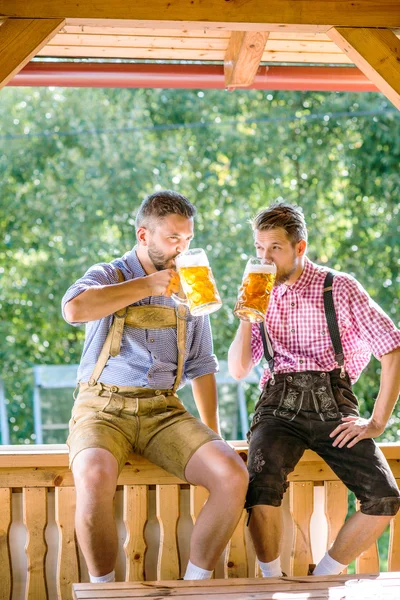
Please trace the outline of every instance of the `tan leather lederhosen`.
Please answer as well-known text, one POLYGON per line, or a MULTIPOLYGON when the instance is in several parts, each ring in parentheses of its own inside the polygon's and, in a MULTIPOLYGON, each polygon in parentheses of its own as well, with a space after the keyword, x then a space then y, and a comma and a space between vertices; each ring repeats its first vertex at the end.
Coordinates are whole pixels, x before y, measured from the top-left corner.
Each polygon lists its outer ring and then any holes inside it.
MULTIPOLYGON (((114 313, 113 321, 94 369, 88 383, 91 386, 96 385, 107 362, 110 356, 115 357, 120 353, 121 344, 124 327, 126 325, 132 327, 144 329, 158 329, 177 328, 177 341, 178 353, 177 370, 174 385, 171 391, 175 393, 178 387, 182 377, 184 364, 186 341, 186 307, 183 305, 179 305, 175 308, 167 306, 152 304, 153 305, 129 306, 114 313)), ((118 278, 120 283, 124 281, 124 276, 118 268, 118 278)))

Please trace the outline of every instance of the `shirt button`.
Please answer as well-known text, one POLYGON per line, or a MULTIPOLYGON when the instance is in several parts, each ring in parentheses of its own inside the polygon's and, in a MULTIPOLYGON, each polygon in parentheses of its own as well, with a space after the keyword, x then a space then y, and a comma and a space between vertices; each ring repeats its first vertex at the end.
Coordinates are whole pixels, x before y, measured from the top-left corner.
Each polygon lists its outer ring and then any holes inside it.
POLYGON ((295 332, 295 329, 293 328, 289 331, 294 332, 295 332))
POLYGON ((286 376, 288 377, 286 378, 288 382, 291 382, 293 378, 291 377, 293 376, 288 375, 290 376, 286 376))
POLYGON ((293 303, 292 301, 291 306, 294 307, 295 305, 294 301, 293 303))
POLYGON ((300 364, 303 364, 304 362, 301 358, 299 361, 300 364))
POLYGON ((116 386, 111 386, 110 391, 112 392, 116 392, 118 391, 118 387, 116 386))
POLYGON ((151 342, 154 342, 154 339, 152 338, 151 337, 149 341, 151 342))

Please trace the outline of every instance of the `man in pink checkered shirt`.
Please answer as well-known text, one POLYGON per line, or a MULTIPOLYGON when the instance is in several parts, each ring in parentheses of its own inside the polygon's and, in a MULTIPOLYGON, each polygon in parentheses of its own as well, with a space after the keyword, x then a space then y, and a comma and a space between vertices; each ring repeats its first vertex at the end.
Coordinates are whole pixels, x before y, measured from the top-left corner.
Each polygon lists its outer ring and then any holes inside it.
MULTIPOLYGON (((346 521, 332 546, 313 571, 313 575, 338 574, 378 538, 400 507, 400 497, 398 487, 385 458, 373 440, 383 432, 397 400, 400 388, 400 331, 354 278, 344 273, 333 272, 333 283, 326 284, 327 268, 314 264, 306 256, 308 230, 300 207, 280 202, 260 212, 253 222, 256 255, 277 266, 277 274, 265 320, 265 327, 273 349, 261 380, 261 392, 249 434, 249 465, 250 483, 246 503, 250 518, 249 527, 263 576, 281 576, 280 558, 282 535, 281 501, 288 486, 287 476, 295 467, 307 447, 316 451, 329 465, 359 500, 361 509, 346 521), (351 387, 370 360, 372 352, 381 362, 381 385, 370 419, 360 418, 357 399, 351 387), (326 308, 324 301, 329 291, 335 310, 326 308), (333 320, 339 328, 335 338, 334 325, 327 326, 333 320)), ((228 355, 229 370, 234 379, 243 379, 265 354, 260 326, 241 321, 228 355)))

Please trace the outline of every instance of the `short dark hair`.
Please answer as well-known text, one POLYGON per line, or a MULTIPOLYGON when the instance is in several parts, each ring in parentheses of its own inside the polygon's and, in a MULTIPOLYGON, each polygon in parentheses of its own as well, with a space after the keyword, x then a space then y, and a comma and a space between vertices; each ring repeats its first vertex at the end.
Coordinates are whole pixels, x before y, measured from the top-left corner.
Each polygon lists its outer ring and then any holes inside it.
POLYGON ((257 214, 252 223, 253 230, 264 231, 276 228, 280 228, 284 229, 291 243, 294 244, 302 240, 307 240, 307 228, 303 212, 299 206, 283 202, 277 202, 267 208, 262 210, 257 214))
POLYGON ((136 218, 136 228, 150 226, 150 221, 161 219, 171 214, 175 214, 180 215, 189 219, 194 217, 196 213, 196 208, 189 201, 186 197, 172 190, 164 190, 153 193, 144 199, 139 208, 136 218))

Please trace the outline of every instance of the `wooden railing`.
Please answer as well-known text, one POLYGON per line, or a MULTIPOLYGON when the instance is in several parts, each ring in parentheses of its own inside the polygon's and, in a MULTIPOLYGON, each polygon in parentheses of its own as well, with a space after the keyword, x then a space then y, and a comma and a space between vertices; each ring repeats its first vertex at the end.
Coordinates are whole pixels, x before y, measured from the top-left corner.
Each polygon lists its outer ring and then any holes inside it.
MULTIPOLYGON (((85 564, 77 546, 74 529, 75 495, 72 475, 68 467, 67 446, 0 446, 0 600, 56 600, 71 600, 71 583, 88 580, 85 564)), ((183 575, 188 557, 191 529, 207 497, 204 488, 190 486, 140 457, 132 455, 119 478, 115 504, 120 550, 116 571, 118 581, 174 580, 183 575)), ((282 558, 284 571, 292 575, 305 575, 310 562, 315 562, 332 542, 346 517, 348 509, 347 490, 327 465, 313 452, 307 450, 290 478, 290 489, 284 500, 285 538, 282 558)), ((258 575, 254 553, 245 524, 246 516, 245 512, 216 570, 216 577, 250 577, 258 575)), ((392 521, 388 553, 388 567, 390 571, 400 571, 400 516, 392 521)), ((356 561, 356 572, 379 572, 379 558, 376 543, 356 561)), ((400 445, 381 445, 398 483, 400 478, 400 445)), ((247 446, 241 442, 233 442, 237 451, 247 459, 247 446)))

